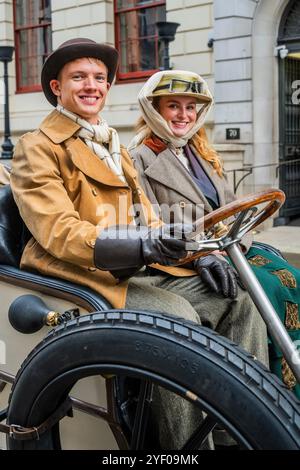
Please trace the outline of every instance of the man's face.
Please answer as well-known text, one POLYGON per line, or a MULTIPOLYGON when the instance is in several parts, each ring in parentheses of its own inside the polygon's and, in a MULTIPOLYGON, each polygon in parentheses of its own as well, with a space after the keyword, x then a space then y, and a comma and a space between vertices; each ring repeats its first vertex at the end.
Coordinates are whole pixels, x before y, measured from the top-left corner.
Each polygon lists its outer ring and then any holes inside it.
POLYGON ((92 124, 97 124, 98 120, 98 115, 104 106, 106 98, 110 85, 107 81, 107 67, 99 60, 92 58, 80 58, 66 64, 61 70, 57 79, 50 82, 51 90, 57 97, 58 103, 68 110, 80 116, 92 124))

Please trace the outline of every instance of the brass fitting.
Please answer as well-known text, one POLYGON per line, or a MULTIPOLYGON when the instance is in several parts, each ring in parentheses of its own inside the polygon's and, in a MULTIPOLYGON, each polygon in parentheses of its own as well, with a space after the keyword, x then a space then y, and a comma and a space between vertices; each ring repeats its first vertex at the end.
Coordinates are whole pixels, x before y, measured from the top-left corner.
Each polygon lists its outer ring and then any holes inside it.
POLYGON ((229 230, 227 225, 226 225, 221 221, 216 224, 215 223, 214 229, 214 233, 215 237, 219 238, 227 234, 229 230))
POLYGON ((60 316, 61 315, 57 312, 53 311, 49 311, 46 317, 46 319, 45 324, 52 327, 58 325, 58 320, 60 316))

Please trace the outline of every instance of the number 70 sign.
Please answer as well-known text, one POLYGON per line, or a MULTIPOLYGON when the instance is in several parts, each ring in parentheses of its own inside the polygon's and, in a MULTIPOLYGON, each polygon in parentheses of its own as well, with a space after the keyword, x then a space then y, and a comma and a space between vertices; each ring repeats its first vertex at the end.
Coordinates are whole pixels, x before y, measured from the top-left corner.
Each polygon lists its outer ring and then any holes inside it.
POLYGON ((240 128, 226 128, 226 140, 236 140, 240 139, 240 128))

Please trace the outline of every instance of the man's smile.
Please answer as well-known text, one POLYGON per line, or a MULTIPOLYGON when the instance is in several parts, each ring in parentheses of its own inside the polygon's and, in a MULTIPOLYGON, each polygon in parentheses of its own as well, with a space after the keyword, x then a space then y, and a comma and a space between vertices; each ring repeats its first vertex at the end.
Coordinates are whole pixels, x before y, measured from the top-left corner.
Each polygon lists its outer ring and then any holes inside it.
POLYGON ((84 104, 92 105, 95 104, 100 97, 96 96, 84 95, 80 95, 79 97, 81 101, 83 101, 84 104))

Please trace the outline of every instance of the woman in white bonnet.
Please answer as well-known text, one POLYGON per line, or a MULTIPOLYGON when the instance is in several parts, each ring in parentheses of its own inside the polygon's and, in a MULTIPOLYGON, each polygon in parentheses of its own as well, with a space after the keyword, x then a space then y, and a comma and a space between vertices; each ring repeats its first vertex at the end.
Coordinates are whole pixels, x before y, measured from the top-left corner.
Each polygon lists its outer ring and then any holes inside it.
MULTIPOLYGON (((167 70, 155 74, 145 83, 138 96, 141 116, 137 125, 137 133, 129 146, 130 154, 139 173, 141 183, 148 197, 155 206, 161 206, 160 216, 163 220, 171 215, 165 208, 172 207, 172 216, 178 218, 188 206, 192 206, 194 210, 184 212, 184 223, 192 223, 203 214, 211 211, 232 201, 235 197, 228 183, 221 159, 209 143, 203 126, 208 113, 212 105, 212 96, 204 79, 194 72, 175 70, 167 70)), ((252 268, 285 326, 293 341, 300 340, 300 321, 299 316, 300 294, 300 271, 272 252, 261 247, 252 246, 252 234, 247 234, 241 241, 242 248, 252 268)), ((270 367, 300 399, 300 386, 275 343, 269 337, 270 367)), ((194 264, 194 268, 211 290, 222 292, 218 280, 214 275, 213 266, 215 255, 210 255, 199 259, 194 264), (214 281, 203 277, 203 267, 208 268, 214 281)))

